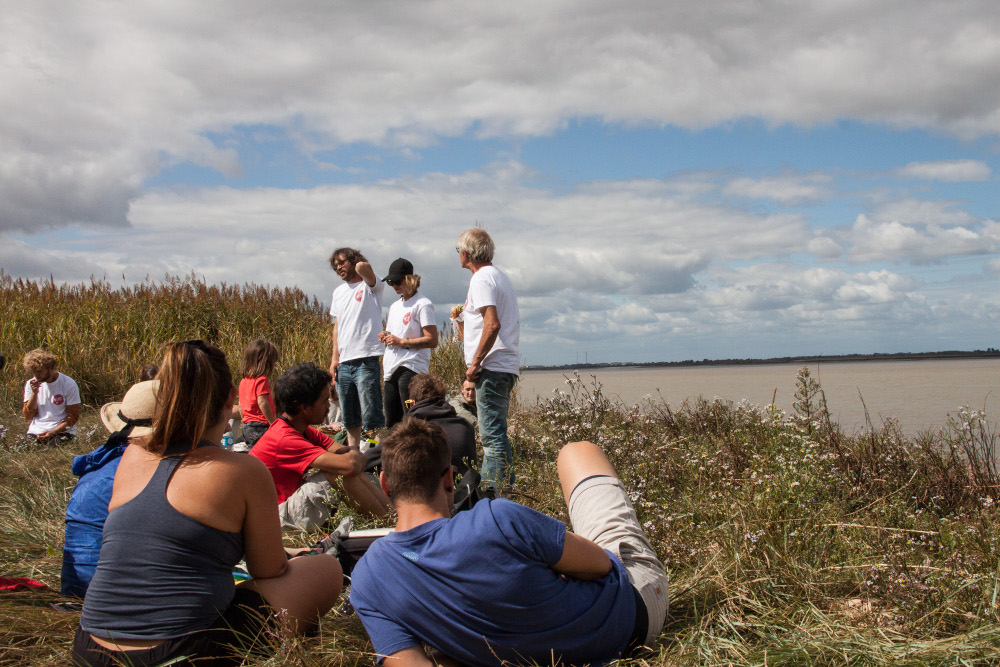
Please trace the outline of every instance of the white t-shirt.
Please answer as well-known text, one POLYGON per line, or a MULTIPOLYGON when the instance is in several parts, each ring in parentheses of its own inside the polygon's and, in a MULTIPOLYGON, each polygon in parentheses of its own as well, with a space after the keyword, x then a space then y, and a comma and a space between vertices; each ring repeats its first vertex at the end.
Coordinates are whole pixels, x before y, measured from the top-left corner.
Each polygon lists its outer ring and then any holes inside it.
POLYGON ((465 360, 467 365, 471 363, 479 344, 484 326, 484 320, 481 310, 486 306, 495 306, 501 327, 496 340, 483 361, 483 368, 493 371, 511 373, 519 376, 519 311, 516 296, 512 285, 507 275, 492 265, 480 269, 473 274, 463 312, 465 321, 464 328, 464 340, 465 360))
MULTIPOLYGON (((400 338, 423 338, 423 327, 436 325, 434 308, 432 302, 417 291, 407 300, 399 299, 390 306, 387 322, 386 331, 400 338)), ((384 378, 388 379, 399 366, 403 366, 417 373, 428 373, 430 368, 431 348, 405 349, 399 346, 387 346, 383 360, 384 378)))
MULTIPOLYGON (((79 388, 73 379, 59 372, 55 381, 48 383, 42 383, 39 389, 37 399, 38 410, 28 429, 29 434, 40 434, 48 431, 57 426, 67 415, 67 406, 81 403, 79 388)), ((24 394, 24 403, 31 399, 31 393, 30 379, 25 383, 24 394)), ((76 435, 76 425, 64 429, 64 433, 76 435)))
POLYGON ((333 290, 330 313, 337 323, 337 338, 340 362, 382 355, 385 351, 385 345, 378 340, 378 336, 381 331, 382 296, 384 289, 384 282, 376 277, 376 284, 370 288, 363 279, 351 284, 345 283, 333 290))

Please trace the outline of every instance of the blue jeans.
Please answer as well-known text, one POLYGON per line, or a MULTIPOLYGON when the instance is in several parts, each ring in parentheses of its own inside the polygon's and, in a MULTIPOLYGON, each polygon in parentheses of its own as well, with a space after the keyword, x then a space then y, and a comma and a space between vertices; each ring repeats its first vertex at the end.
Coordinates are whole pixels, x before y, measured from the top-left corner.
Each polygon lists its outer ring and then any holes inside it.
POLYGON ((507 418, 511 394, 518 377, 514 374, 483 369, 476 382, 476 401, 479 431, 484 450, 484 457, 481 475, 485 486, 501 489, 514 483, 512 448, 508 436, 507 418))
POLYGON ((339 363, 337 370, 336 385, 341 407, 344 427, 348 429, 363 426, 364 431, 383 427, 385 423, 383 409, 379 357, 373 356, 339 363))

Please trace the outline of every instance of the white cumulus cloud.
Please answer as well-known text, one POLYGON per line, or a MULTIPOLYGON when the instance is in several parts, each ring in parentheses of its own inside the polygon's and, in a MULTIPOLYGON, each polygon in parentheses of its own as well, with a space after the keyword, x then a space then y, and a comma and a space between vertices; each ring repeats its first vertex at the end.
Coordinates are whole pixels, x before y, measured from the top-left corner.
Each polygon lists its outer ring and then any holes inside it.
MULTIPOLYGON (((186 162, 233 175, 245 168, 227 136, 257 127, 281 128, 307 159, 323 162, 322 151, 354 141, 406 148, 472 132, 481 137, 546 136, 579 117, 633 126, 674 125, 697 130, 745 118, 805 126, 846 118, 901 127, 929 128, 974 137, 1000 132, 1000 91, 995 74, 1000 54, 1000 15, 990 3, 886 2, 816 3, 670 3, 646 0, 621 5, 563 0, 541 4, 525 0, 473 5, 455 0, 431 3, 290 4, 256 0, 233 3, 109 3, 40 1, 8 4, 0 16, 0 104, 5 111, 0 121, 0 230, 32 230, 76 224, 123 226, 145 182, 166 166, 186 162)), ((822 197, 822 184, 768 189, 779 200, 822 197)), ((951 172, 976 176, 983 168, 958 165, 951 172)), ((749 182, 733 187, 760 191, 749 182)), ((942 166, 918 169, 946 173, 942 166)))
POLYGON ((913 162, 897 170, 897 174, 902 177, 907 178, 949 182, 971 182, 988 180, 991 176, 991 167, 980 160, 945 160, 945 161, 923 162, 913 162))
POLYGON ((771 199, 786 204, 791 204, 828 199, 832 193, 828 185, 833 179, 827 174, 814 174, 803 176, 783 176, 757 179, 746 177, 737 178, 728 183, 721 192, 728 196, 755 199, 771 199))

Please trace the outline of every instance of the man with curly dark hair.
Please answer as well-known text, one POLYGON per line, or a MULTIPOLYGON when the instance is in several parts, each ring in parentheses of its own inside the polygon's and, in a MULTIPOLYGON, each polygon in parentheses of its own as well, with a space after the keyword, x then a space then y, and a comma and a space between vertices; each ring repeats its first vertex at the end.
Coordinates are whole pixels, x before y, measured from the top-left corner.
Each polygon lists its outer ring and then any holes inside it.
POLYGON ((385 427, 383 408, 379 358, 385 353, 385 345, 378 339, 382 329, 382 298, 385 283, 378 278, 367 259, 356 249, 343 247, 335 250, 330 257, 331 266, 345 283, 332 293, 330 314, 334 321, 330 373, 334 377, 350 448, 359 448, 362 429, 369 430, 385 427))
POLYGON ((390 502, 385 494, 370 481, 364 473, 365 457, 357 450, 337 445, 313 426, 323 422, 330 401, 331 375, 311 362, 293 367, 280 376, 275 384, 274 393, 282 414, 257 442, 249 454, 264 462, 271 474, 278 494, 279 512, 283 528, 310 530, 322 526, 332 513, 328 501, 333 485, 341 485, 347 495, 346 500, 357 509, 373 516, 385 516, 390 502), (318 473, 304 479, 304 474, 309 468, 318 469, 318 473))

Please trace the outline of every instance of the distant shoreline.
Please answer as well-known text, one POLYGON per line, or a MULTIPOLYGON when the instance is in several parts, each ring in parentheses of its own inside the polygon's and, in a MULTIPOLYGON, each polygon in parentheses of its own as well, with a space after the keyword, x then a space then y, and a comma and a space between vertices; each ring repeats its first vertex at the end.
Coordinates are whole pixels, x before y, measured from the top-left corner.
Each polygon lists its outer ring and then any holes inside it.
POLYGON ((759 359, 747 359, 689 360, 670 362, 619 362, 557 365, 533 365, 521 367, 523 371, 569 371, 614 368, 653 368, 751 365, 799 363, 804 364, 878 361, 948 360, 953 359, 1000 358, 1000 350, 990 348, 986 350, 922 352, 918 353, 889 353, 830 355, 808 355, 759 359))

